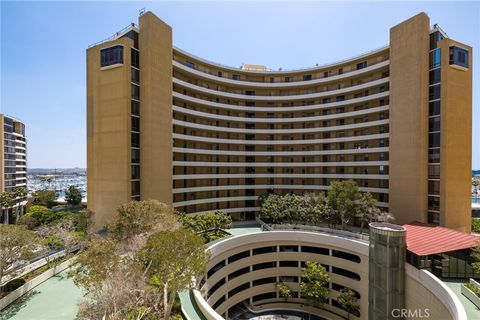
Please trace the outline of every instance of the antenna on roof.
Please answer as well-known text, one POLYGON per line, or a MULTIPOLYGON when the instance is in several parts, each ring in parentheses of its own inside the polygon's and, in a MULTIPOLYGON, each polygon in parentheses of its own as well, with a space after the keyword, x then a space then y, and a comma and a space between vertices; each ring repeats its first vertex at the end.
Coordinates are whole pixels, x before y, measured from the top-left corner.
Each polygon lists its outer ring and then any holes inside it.
POLYGON ((139 10, 139 16, 142 16, 145 12, 145 7, 139 10))

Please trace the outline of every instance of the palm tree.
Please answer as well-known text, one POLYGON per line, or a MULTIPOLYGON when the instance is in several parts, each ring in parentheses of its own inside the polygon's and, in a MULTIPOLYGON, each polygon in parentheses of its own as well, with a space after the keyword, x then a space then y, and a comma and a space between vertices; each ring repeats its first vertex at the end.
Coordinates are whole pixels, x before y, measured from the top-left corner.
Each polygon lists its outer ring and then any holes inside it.
MULTIPOLYGON (((13 197, 16 199, 21 199, 26 197, 28 193, 26 187, 16 187, 13 192, 13 197)), ((16 220, 18 220, 19 216, 19 212, 20 206, 19 204, 16 208, 16 220)))
POLYGON ((5 215, 4 213, 5 218, 4 219, 4 223, 7 224, 9 223, 9 208, 12 207, 13 204, 12 193, 8 192, 4 192, 0 193, 0 207, 5 210, 5 215))

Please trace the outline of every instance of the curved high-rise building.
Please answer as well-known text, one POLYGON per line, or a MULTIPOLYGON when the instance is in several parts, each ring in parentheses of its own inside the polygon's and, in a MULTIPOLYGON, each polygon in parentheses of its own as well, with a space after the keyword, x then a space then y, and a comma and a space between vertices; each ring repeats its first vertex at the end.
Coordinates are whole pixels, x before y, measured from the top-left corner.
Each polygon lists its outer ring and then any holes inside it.
POLYGON ((172 29, 148 11, 140 16, 138 26, 133 24, 105 41, 91 46, 87 51, 88 187, 89 193, 88 206, 95 214, 98 228, 107 222, 120 204, 131 199, 157 199, 189 214, 222 209, 237 219, 252 219, 259 208, 258 197, 268 192, 283 193, 324 192, 333 180, 354 179, 363 191, 371 192, 384 210, 390 210, 400 224, 416 220, 469 231, 470 227, 469 193, 471 158, 471 48, 449 38, 438 26, 430 27, 428 15, 422 13, 392 28, 389 45, 339 62, 296 70, 271 70, 263 66, 249 65, 233 68, 197 57, 172 45, 172 29))

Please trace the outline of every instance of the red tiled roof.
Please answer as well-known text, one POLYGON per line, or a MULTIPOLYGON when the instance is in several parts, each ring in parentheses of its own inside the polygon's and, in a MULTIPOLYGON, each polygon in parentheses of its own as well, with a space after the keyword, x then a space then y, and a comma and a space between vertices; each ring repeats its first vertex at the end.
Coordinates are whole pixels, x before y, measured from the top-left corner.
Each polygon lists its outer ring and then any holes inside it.
POLYGON ((406 233, 407 249, 415 254, 419 256, 423 256, 441 253, 470 248, 476 245, 476 244, 480 239, 479 237, 443 227, 431 225, 416 221, 403 225, 407 229, 406 233))

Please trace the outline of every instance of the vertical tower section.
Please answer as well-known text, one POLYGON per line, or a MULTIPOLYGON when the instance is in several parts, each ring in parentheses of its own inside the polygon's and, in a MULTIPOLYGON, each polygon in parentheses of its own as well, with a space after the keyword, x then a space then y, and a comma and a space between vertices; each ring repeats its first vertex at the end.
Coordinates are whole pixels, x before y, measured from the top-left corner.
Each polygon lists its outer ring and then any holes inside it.
POLYGON ((426 222, 427 218, 427 183, 428 139, 428 85, 429 55, 429 18, 425 13, 421 13, 390 29, 390 146, 389 207, 392 214, 397 218, 396 222, 402 224, 415 220, 426 222))
POLYGON ((369 264, 369 314, 368 319, 373 320, 395 319, 392 309, 403 309, 405 305, 405 261, 406 239, 406 231, 405 227, 393 224, 385 223, 370 223, 369 264))
POLYGON ((466 232, 471 232, 471 200, 470 196, 471 184, 472 130, 472 59, 473 53, 471 47, 448 38, 438 41, 438 46, 441 51, 441 88, 440 92, 441 98, 440 113, 441 117, 440 124, 440 225, 466 232))
POLYGON ((117 34, 109 40, 93 46, 87 49, 87 174, 88 196, 88 208, 93 212, 94 228, 100 229, 113 219, 116 213, 116 209, 123 203, 132 199, 132 172, 131 168, 132 126, 131 106, 132 102, 132 86, 131 49, 136 47, 136 38, 137 28, 131 25, 117 34))
POLYGON ((172 36, 172 29, 149 11, 139 17, 139 30, 140 66, 141 73, 140 82, 140 117, 141 121, 140 136, 140 161, 141 165, 140 176, 140 188, 142 200, 155 199, 172 206, 172 177, 173 173, 172 158, 173 151, 172 130, 172 36))

